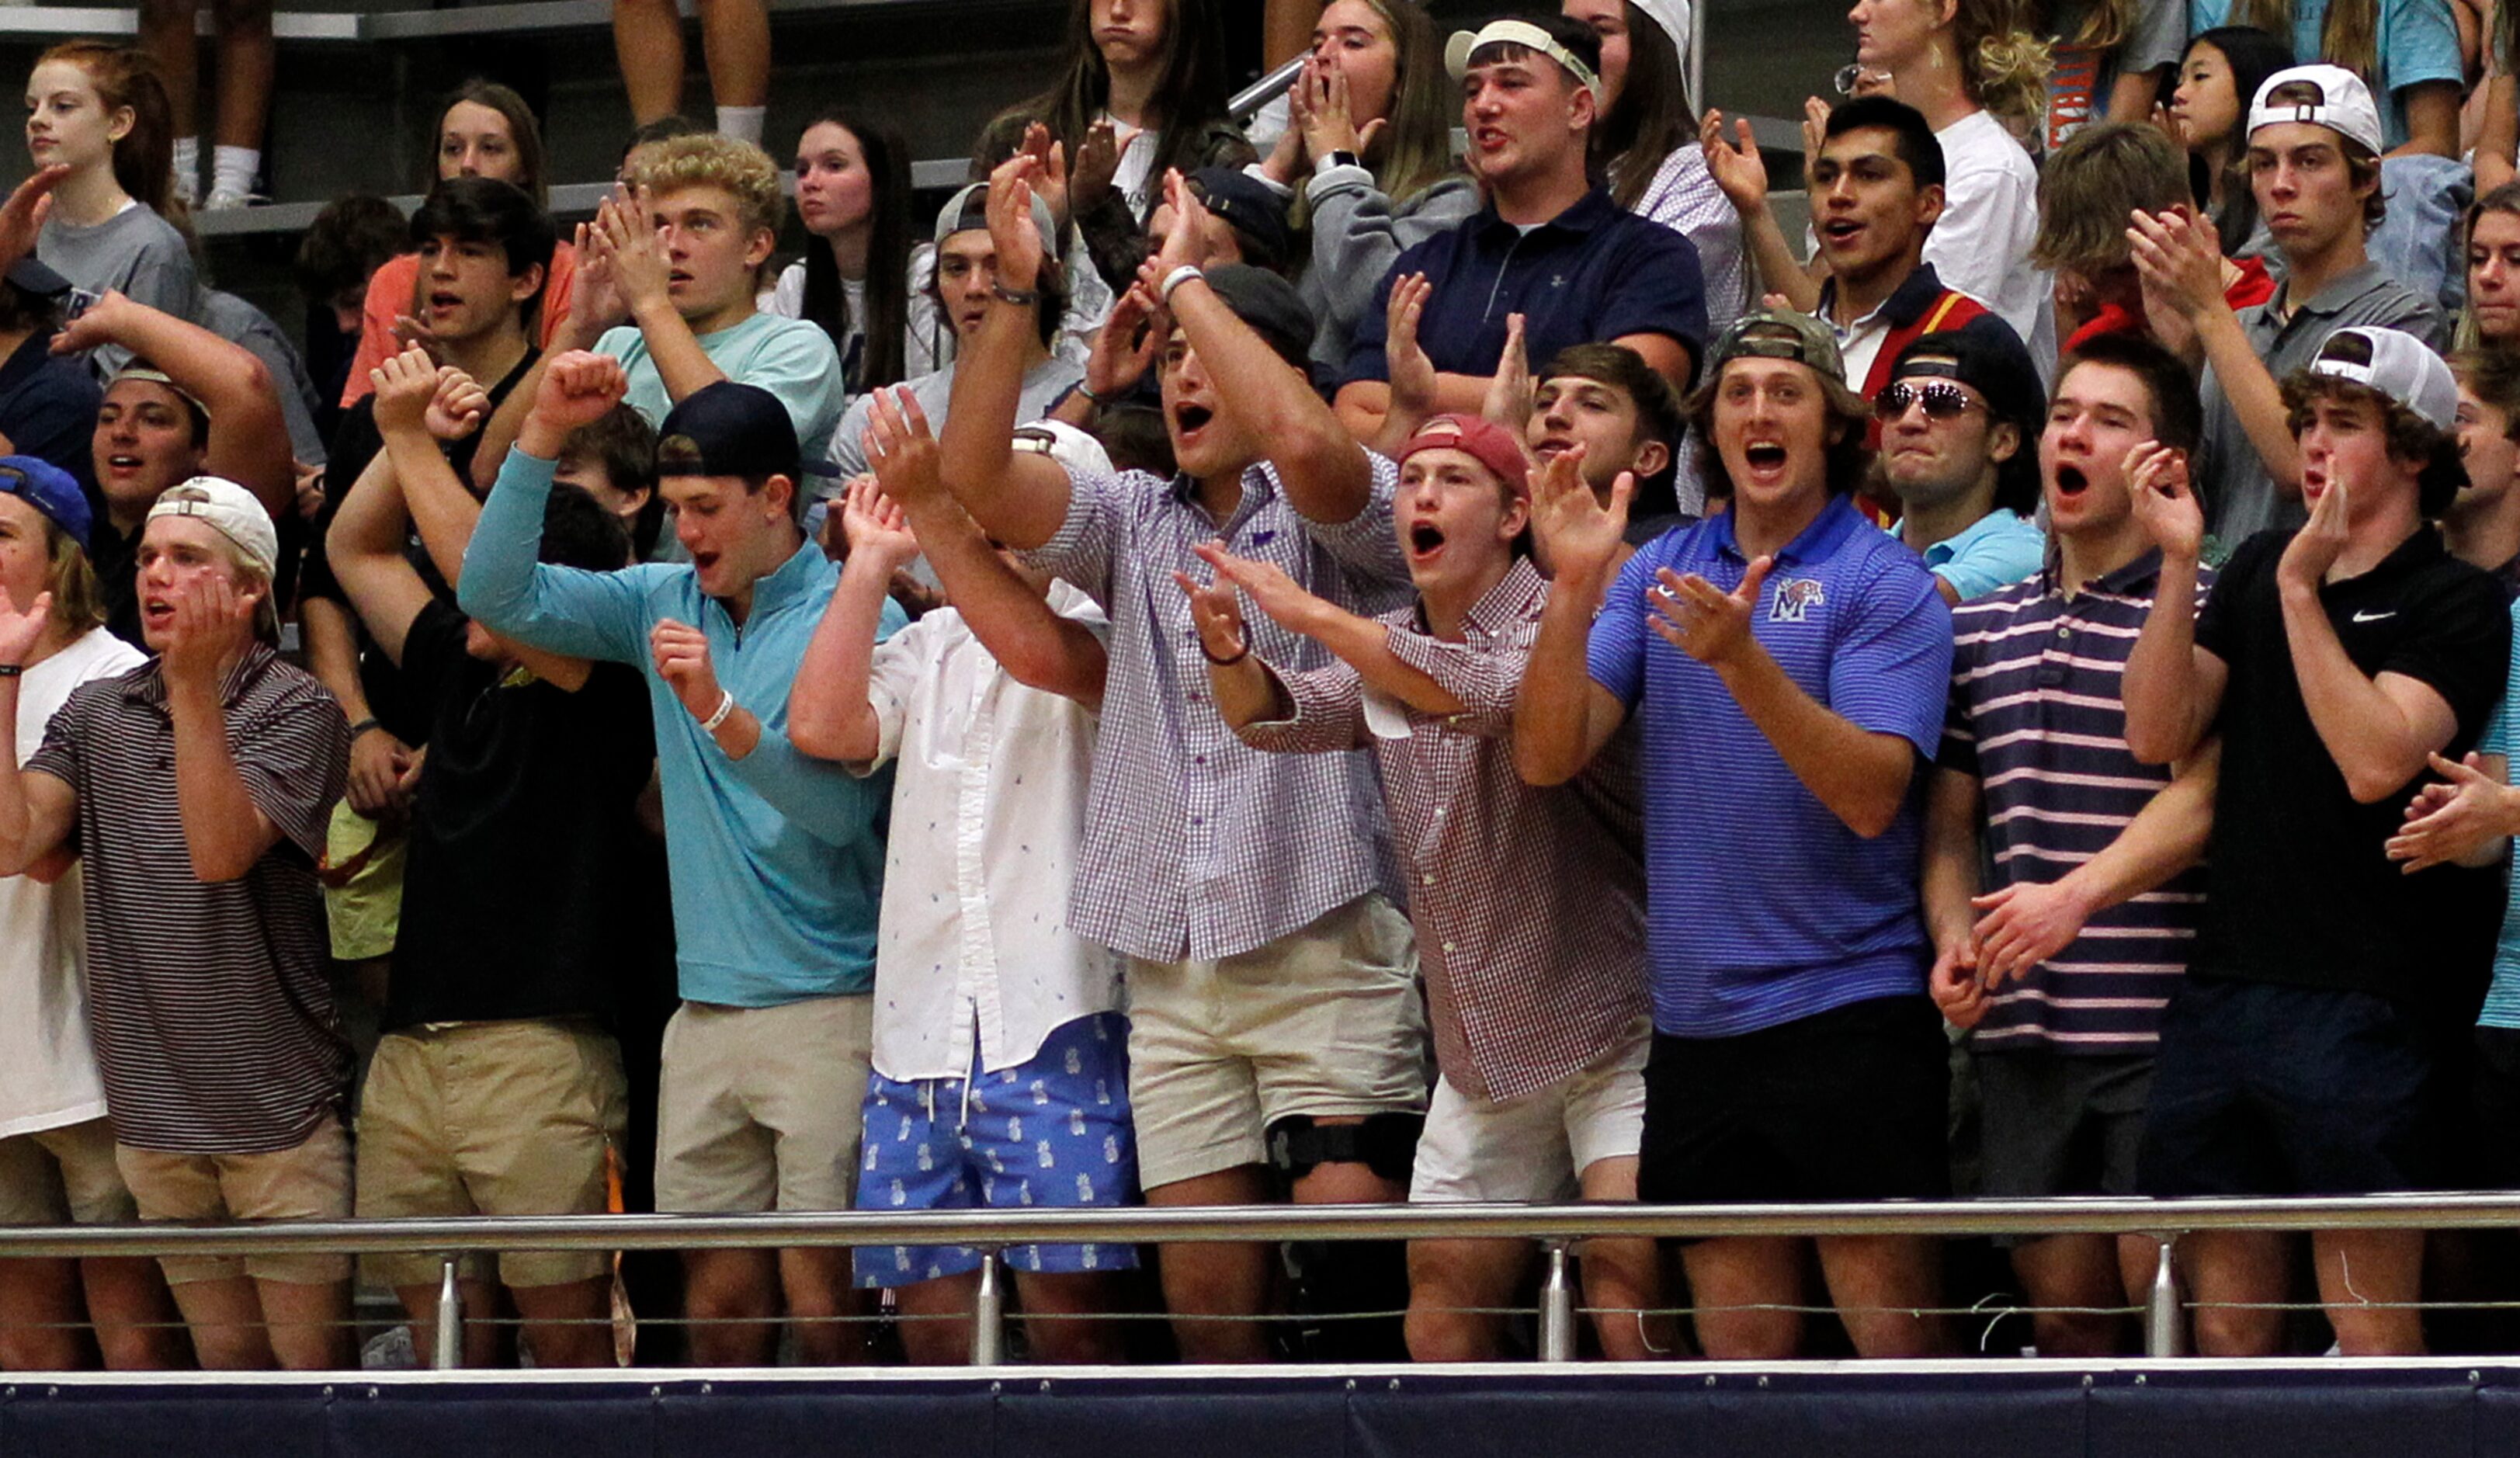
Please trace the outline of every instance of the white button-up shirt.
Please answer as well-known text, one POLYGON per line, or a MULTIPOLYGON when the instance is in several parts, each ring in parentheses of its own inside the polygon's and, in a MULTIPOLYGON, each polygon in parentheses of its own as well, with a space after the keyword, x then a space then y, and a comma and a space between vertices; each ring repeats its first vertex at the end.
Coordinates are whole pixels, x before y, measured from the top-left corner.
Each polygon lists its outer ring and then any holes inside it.
MULTIPOLYGON (((866 772, 897 758, 876 972, 873 1065, 894 1080, 956 1077, 1012 1068, 1033 1058, 1055 1027, 1117 1006, 1120 961, 1109 951, 1073 934, 1066 923, 1072 873, 1084 826, 1097 716, 1069 699, 1021 686, 1004 671, 956 612, 946 608, 929 614, 876 648, 868 697, 881 728, 878 756, 866 772)), ((1055 581, 1050 602, 1059 614, 1101 631, 1106 619, 1082 591, 1055 581)))

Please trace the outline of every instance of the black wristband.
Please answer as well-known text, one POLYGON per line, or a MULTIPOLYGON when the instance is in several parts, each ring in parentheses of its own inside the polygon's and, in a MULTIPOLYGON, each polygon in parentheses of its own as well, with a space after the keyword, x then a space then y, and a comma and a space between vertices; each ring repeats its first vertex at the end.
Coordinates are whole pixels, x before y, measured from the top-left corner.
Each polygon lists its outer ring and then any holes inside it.
POLYGON ((0 678, 16 678, 22 676, 24 671, 24 664, 0 664, 0 678))
POLYGON ((376 717, 367 717, 350 724, 348 733, 350 741, 354 743, 367 732, 383 727, 376 717))
POLYGON ((1250 651, 1247 627, 1239 633, 1240 645, 1237 653, 1232 658, 1219 658, 1208 651, 1203 635, 1197 635, 1199 650, 1209 663, 1216 666, 1232 666, 1248 658, 1250 651))

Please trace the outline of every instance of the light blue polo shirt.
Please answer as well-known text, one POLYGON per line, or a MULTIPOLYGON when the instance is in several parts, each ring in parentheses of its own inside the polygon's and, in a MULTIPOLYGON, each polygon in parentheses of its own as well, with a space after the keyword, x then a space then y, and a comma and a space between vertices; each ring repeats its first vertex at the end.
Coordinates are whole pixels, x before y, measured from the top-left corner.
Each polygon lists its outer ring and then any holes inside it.
MULTIPOLYGON (((1803 786, 1713 671, 1666 642, 1649 627, 1646 593, 1665 565, 1733 590, 1746 570, 1729 513, 1650 541, 1627 563, 1590 635, 1590 674, 1641 719, 1648 878, 1648 943, 1656 1030, 1683 1037, 1728 1036, 1757 1030, 1876 997, 1922 994, 1930 955, 1918 896, 1918 789, 1881 837, 1859 837, 1803 786)), ((1841 496, 1778 555, 1753 616, 1754 635, 1806 694, 1865 730, 1902 736, 1928 759, 1939 745, 1953 653, 1951 614, 1917 556, 1871 525, 1841 496)))
POLYGON ((2038 573, 2045 564, 2045 534, 2032 519, 1999 507, 1946 540, 1930 544, 1922 553, 1922 563, 1934 575, 1950 583, 1961 602, 1973 601, 2038 573))
MULTIPOLYGON (((2513 878, 2506 891, 2506 909, 2492 969, 2492 981, 2479 1018, 2480 1026, 2520 1030, 2520 878, 2513 878)), ((2476 747, 2479 752, 2503 755, 2516 767, 2506 777, 2520 779, 2520 714, 2514 711, 2512 694, 2520 691, 2520 603, 2512 608, 2515 639, 2507 689, 2476 747)))
MULTIPOLYGON (((775 571, 755 582, 750 612, 740 629, 720 603, 703 595, 689 564, 641 564, 605 573, 536 562, 555 463, 511 450, 467 549, 459 591, 461 608, 488 627, 549 652, 633 664, 648 677, 658 755, 681 995, 693 1001, 752 1009, 872 989, 891 774, 857 778, 841 765, 801 754, 784 736, 788 691, 836 582, 836 570, 810 539, 775 571), (742 760, 729 759, 654 669, 648 633, 663 617, 701 627, 719 683, 761 722, 761 742, 742 760)), ((885 603, 878 637, 887 637, 907 622, 899 607, 885 603)))

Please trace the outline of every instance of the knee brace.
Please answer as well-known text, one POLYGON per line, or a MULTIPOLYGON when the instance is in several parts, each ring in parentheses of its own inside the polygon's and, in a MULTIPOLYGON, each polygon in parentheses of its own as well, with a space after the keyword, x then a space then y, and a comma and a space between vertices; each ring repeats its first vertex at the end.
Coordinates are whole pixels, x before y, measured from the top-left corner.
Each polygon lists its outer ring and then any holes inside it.
POLYGON ((1405 1186, 1410 1181, 1416 1147, 1425 1119, 1421 1114, 1380 1113, 1368 1116, 1359 1123, 1322 1124, 1310 1116, 1292 1115, 1270 1123, 1264 1137, 1270 1165, 1290 1184, 1325 1162, 1364 1163, 1380 1178, 1405 1186))

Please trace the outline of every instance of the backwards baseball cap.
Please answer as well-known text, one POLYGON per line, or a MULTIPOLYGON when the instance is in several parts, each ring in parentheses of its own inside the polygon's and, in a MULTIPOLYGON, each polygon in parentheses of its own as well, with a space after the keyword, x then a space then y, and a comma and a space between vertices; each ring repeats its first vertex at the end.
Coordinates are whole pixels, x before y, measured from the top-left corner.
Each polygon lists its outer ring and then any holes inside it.
POLYGON ((2454 432, 2458 389, 2448 364, 2419 340, 2402 331, 2374 326, 2355 326, 2338 330, 2323 342, 2307 372, 2311 376, 2339 379, 2369 387, 2402 404, 2445 433, 2454 432))
POLYGON ((1300 371, 1307 371, 1316 327, 1314 317, 1297 293, 1295 286, 1280 275, 1248 264, 1226 264, 1204 269, 1204 280, 1239 320, 1257 332, 1281 358, 1300 371))
POLYGON ((1578 84, 1599 95, 1599 85, 1595 69, 1540 26, 1527 21, 1508 19, 1491 22, 1474 32, 1458 30, 1450 36, 1444 53, 1448 73, 1457 81, 1464 77, 1476 53, 1493 44, 1512 44, 1546 55, 1566 70, 1578 84))
POLYGON ((205 403, 163 372, 147 364, 134 362, 115 372, 106 386, 109 390, 115 385, 127 380, 146 382, 161 386, 179 395, 205 419, 210 415, 205 403))
POLYGON ((1939 331, 1916 338, 1898 354, 1888 379, 1893 380, 1929 377, 1949 379, 1971 387, 1986 398, 1997 420, 2016 425, 2026 446, 2033 446, 2044 426, 2048 400, 2028 351, 2009 331, 1939 331))
POLYGON ((2252 135, 2263 126, 2301 121, 2325 127, 2377 155, 2384 150, 2380 121, 2369 86, 2356 72, 2332 65, 2307 65, 2276 71, 2263 82, 2252 99, 2247 127, 2252 135), (2304 99, 2275 102, 2270 99, 2276 90, 2290 86, 2306 87, 2304 99))
POLYGON ((1246 262, 1274 270, 1283 267, 1292 249, 1287 201, 1238 167, 1209 166, 1193 171, 1184 180, 1211 213, 1228 223, 1236 234, 1246 262))
MULTIPOLYGON (((932 242, 941 246, 952 234, 969 231, 986 231, 989 226, 986 213, 988 183, 980 182, 967 185, 955 193, 937 216, 932 242)), ((1031 212, 1040 239, 1049 255, 1055 257, 1059 253, 1060 235, 1050 207, 1036 190, 1031 200, 1031 212)))
POLYGON ((791 417, 776 396, 760 387, 721 380, 687 395, 665 418, 658 429, 656 458, 658 477, 735 477, 755 479, 784 475, 792 482, 800 480, 800 449, 791 417))
POLYGON ((1428 418, 1395 454, 1395 463, 1404 464, 1414 455, 1432 449, 1454 449, 1471 456, 1495 475, 1510 489, 1518 494, 1527 490, 1528 461, 1518 437, 1505 428, 1483 416, 1465 413, 1445 413, 1428 418))
POLYGON ((1667 34, 1680 56, 1686 61, 1691 41, 1692 0, 1630 0, 1634 5, 1667 34))
POLYGON ((200 520, 219 531, 265 576, 274 575, 279 556, 278 536, 272 519, 254 494, 237 482, 210 476, 197 476, 163 491, 148 513, 149 522, 169 516, 200 520))
POLYGON ((20 496, 84 548, 89 541, 93 519, 89 504, 74 478, 58 467, 30 455, 0 456, 0 492, 20 496))
POLYGON ((1857 419, 1869 418, 1870 406, 1847 386, 1842 355, 1834 339, 1825 326, 1812 316, 1788 310, 1762 308, 1743 314, 1724 331, 1710 353, 1698 387, 1684 407, 1693 415, 1711 400, 1723 369, 1734 359, 1749 357, 1783 359, 1803 364, 1819 375, 1831 405, 1841 414, 1857 419))

